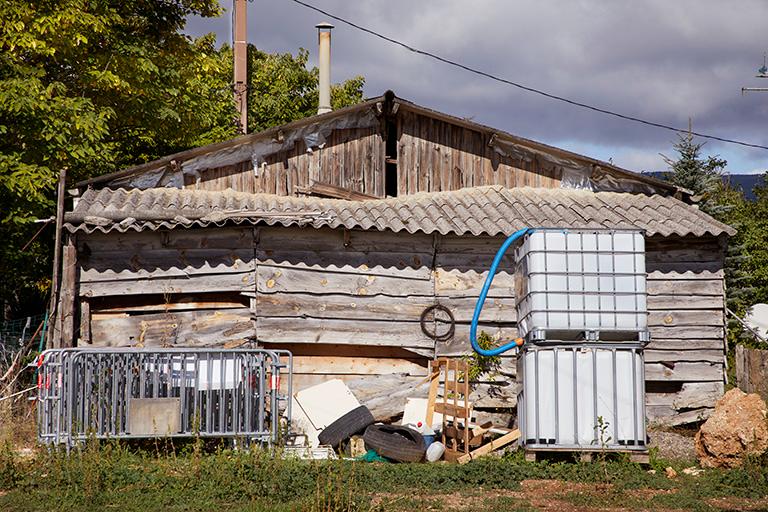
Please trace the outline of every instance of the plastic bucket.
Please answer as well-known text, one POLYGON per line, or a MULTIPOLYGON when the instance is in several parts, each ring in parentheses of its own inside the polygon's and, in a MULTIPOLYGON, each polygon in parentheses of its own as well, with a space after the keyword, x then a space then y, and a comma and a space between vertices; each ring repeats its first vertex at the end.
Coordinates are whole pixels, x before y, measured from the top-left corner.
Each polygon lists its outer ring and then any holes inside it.
POLYGON ((429 462, 437 462, 442 458, 445 451, 445 446, 442 442, 436 441, 431 443, 427 449, 426 454, 426 460, 429 462))

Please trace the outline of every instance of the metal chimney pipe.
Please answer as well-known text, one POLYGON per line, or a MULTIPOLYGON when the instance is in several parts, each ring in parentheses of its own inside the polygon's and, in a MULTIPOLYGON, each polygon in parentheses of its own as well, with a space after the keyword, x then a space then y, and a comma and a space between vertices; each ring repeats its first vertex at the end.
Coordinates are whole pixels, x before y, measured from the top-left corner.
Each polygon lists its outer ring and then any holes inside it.
POLYGON ((331 103, 331 92, 330 65, 331 56, 330 52, 331 42, 331 30, 335 27, 327 22, 323 22, 316 25, 318 32, 319 56, 318 60, 319 72, 319 93, 318 114, 323 114, 332 110, 331 103))
POLYGON ((233 0, 234 7, 234 92, 236 108, 238 112, 240 128, 241 133, 247 133, 247 91, 248 87, 247 80, 247 7, 246 0, 233 0))

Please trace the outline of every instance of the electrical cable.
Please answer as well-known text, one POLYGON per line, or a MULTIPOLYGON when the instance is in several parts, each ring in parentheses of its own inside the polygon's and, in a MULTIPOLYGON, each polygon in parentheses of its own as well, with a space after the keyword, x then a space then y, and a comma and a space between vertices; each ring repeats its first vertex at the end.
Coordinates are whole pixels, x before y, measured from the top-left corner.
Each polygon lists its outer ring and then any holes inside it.
POLYGON ((433 53, 420 49, 357 24, 301 0, 290 0, 295 3, 324 15, 339 22, 383 40, 406 49, 411 52, 428 57, 449 65, 486 78, 558 101, 589 110, 629 121, 678 133, 689 133, 698 137, 747 147, 768 150, 768 146, 687 130, 625 114, 620 113, 574 100, 515 82, 449 59, 433 53))

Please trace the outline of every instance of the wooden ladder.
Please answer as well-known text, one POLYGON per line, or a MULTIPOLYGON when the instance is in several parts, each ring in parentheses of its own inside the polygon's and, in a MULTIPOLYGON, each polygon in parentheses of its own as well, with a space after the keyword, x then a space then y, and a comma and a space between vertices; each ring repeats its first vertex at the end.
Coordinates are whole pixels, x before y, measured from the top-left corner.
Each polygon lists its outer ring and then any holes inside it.
POLYGON ((467 362, 459 359, 437 358, 432 362, 430 378, 430 384, 426 420, 428 426, 432 425, 434 413, 442 413, 442 441, 446 448, 444 460, 453 461, 470 453, 470 447, 471 429, 469 428, 471 415, 471 405, 469 401, 470 389, 469 376, 469 367, 467 362))

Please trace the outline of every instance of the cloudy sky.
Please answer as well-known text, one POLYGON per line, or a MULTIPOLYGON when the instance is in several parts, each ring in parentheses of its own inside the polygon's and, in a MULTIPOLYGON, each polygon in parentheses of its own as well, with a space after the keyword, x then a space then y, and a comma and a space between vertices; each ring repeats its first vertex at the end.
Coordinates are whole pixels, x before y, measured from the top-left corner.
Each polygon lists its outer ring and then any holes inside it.
MULTIPOLYGON (((741 94, 741 87, 768 87, 768 79, 754 78, 767 48, 768 1, 760 0, 719 1, 715 0, 474 0, 385 0, 306 0, 322 9, 413 46, 523 84, 584 103, 665 124, 686 127, 690 117, 696 131, 768 146, 768 92, 741 94)), ((660 153, 670 155, 676 134, 590 112, 513 88, 420 56, 337 22, 333 22, 332 77, 335 82, 359 74, 366 78, 365 95, 371 98, 391 88, 398 96, 447 113, 468 118, 519 135, 613 162, 634 171, 665 169, 660 153)), ((289 0, 255 0, 248 3, 248 41, 268 52, 295 52, 300 46, 309 50, 315 65, 317 37, 314 25, 326 18, 289 0)), ((768 150, 752 149, 710 141, 704 151, 727 158, 732 173, 762 172, 768 168, 768 150)), ((231 41, 231 12, 218 19, 190 19, 186 32, 195 36, 215 31, 221 43, 231 41)), ((221 0, 228 9, 232 0, 221 0)))

